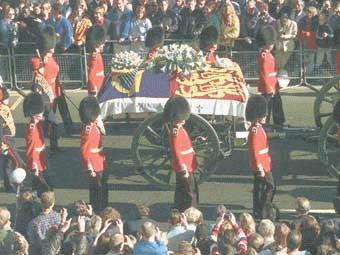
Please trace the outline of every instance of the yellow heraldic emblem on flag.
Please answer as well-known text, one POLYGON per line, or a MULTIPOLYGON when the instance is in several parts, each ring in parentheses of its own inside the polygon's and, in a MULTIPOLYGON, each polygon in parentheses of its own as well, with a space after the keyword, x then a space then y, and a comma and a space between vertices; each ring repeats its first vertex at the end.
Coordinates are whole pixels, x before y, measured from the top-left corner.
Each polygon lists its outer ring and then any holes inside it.
POLYGON ((129 69, 125 68, 126 69, 112 69, 111 75, 112 77, 112 86, 117 89, 120 93, 126 94, 129 96, 131 96, 140 91, 140 87, 144 70, 129 69), (129 86, 126 85, 129 84, 129 86))
POLYGON ((246 96, 244 92, 244 88, 245 84, 243 75, 241 69, 235 62, 233 68, 215 68, 211 67, 204 71, 197 71, 192 73, 188 78, 184 79, 181 77, 176 78, 176 82, 178 83, 178 89, 176 90, 176 94, 189 98, 201 97, 205 97, 215 99, 226 99, 226 97, 232 99, 241 97, 244 102, 246 100, 246 96))

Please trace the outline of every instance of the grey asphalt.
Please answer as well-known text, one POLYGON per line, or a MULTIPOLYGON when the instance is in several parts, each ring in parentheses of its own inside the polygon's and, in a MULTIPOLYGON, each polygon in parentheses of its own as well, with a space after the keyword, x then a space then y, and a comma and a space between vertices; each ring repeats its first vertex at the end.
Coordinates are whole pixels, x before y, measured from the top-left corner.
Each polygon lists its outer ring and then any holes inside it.
MULTIPOLYGON (((281 139, 277 138, 270 141, 270 146, 273 157, 273 170, 277 185, 277 190, 274 202, 283 210, 285 219, 293 216, 289 211, 295 208, 294 200, 299 196, 304 196, 311 200, 312 209, 322 210, 330 216, 337 180, 330 177, 325 169, 319 161, 317 155, 317 139, 306 139, 306 133, 301 133, 300 135, 281 139)), ((110 175, 109 184, 110 193, 109 197, 110 205, 118 209, 126 220, 134 216, 134 204, 144 202, 148 203, 151 207, 152 216, 159 221, 166 221, 173 199, 173 192, 159 190, 151 185, 136 173, 131 159, 130 148, 132 137, 138 125, 136 122, 127 123, 123 121, 115 121, 107 124, 108 134, 105 138, 105 152, 108 158, 110 175)), ((210 220, 214 218, 215 207, 219 204, 224 204, 234 212, 251 211, 252 205, 252 174, 248 166, 248 157, 246 147, 242 147, 235 150, 231 157, 218 163, 216 173, 207 181, 200 185, 200 208, 204 213, 206 219, 210 220)), ((49 170, 53 178, 57 200, 57 206, 64 206, 75 200, 81 199, 88 200, 87 181, 80 167, 79 154, 79 134, 71 137, 61 137, 60 144, 65 151, 49 159, 49 170)), ((282 95, 287 121, 291 126, 306 127, 314 127, 313 114, 313 106, 315 93, 304 87, 285 90, 282 95)), ((21 102, 14 110, 14 116, 18 131, 16 140, 19 153, 24 154, 23 127, 27 120, 23 118, 21 102)), ((15 200, 15 194, 5 193, 0 185, 0 206, 6 206, 13 207, 15 200)), ((66 92, 72 101, 77 105, 86 92, 79 90, 66 92)), ((69 104, 75 122, 79 127, 79 119, 76 108, 69 104)), ((11 100, 13 104, 21 96, 13 94, 11 100)))

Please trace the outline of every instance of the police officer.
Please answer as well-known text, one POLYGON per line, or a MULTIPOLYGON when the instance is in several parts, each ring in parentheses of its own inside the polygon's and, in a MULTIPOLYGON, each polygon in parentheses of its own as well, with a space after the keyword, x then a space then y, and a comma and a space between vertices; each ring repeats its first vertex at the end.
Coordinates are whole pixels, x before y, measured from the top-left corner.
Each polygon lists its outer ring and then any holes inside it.
POLYGON ((269 146, 266 133, 262 126, 265 121, 268 112, 267 101, 262 95, 256 95, 249 98, 246 108, 246 120, 252 123, 249 129, 248 140, 249 163, 254 175, 253 202, 253 211, 255 218, 260 219, 262 218, 262 209, 268 204, 272 202, 275 191, 275 184, 271 170, 272 168, 271 156, 269 152, 269 146))
POLYGON ((281 97, 279 92, 279 88, 277 76, 277 65, 274 57, 271 52, 274 46, 276 35, 275 29, 271 26, 267 26, 264 30, 265 30, 264 36, 265 46, 259 49, 258 58, 259 77, 258 84, 258 91, 267 99, 268 103, 268 115, 266 119, 266 123, 268 124, 270 120, 270 116, 272 111, 274 125, 280 127, 284 124, 285 120, 281 97))
POLYGON ((103 49, 105 41, 105 31, 103 27, 97 25, 93 25, 89 30, 86 38, 87 42, 86 42, 90 55, 88 61, 88 79, 87 84, 88 94, 91 95, 97 96, 103 84, 105 78, 104 71, 104 62, 101 53, 103 49))
POLYGON ((105 156, 103 151, 102 136, 105 132, 102 125, 100 115, 100 109, 97 100, 94 96, 87 96, 80 102, 79 111, 80 118, 83 124, 81 130, 81 142, 80 146, 81 162, 83 168, 87 174, 89 182, 89 192, 90 202, 94 210, 98 212, 104 209, 108 203, 108 196, 107 175, 105 171, 105 156))
POLYGON ((175 96, 168 100, 165 106, 163 114, 165 121, 170 123, 171 126, 169 136, 169 142, 172 155, 172 167, 176 174, 176 186, 174 200, 174 208, 175 208, 182 212, 191 207, 197 207, 199 198, 198 191, 198 186, 195 178, 194 173, 197 168, 197 161, 195 152, 190 138, 184 127, 185 121, 189 119, 191 111, 188 101, 183 96, 175 96))

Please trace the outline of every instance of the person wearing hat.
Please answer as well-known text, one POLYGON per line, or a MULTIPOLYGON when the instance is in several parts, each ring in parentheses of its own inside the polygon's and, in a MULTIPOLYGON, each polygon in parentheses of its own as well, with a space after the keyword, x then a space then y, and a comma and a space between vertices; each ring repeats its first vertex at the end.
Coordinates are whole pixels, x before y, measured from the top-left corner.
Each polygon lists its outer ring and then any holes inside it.
POLYGON ((200 36, 199 45, 200 43, 200 48, 203 52, 205 56, 207 64, 215 65, 217 60, 217 56, 216 52, 218 44, 218 38, 219 34, 217 29, 213 26, 209 26, 204 29, 203 30, 200 36))
POLYGON ((249 129, 248 140, 248 149, 250 166, 254 174, 253 203, 253 213, 255 218, 260 219, 262 218, 262 211, 266 205, 271 203, 273 199, 275 191, 275 184, 271 170, 272 168, 271 156, 269 152, 269 146, 266 133, 262 125, 265 121, 268 110, 267 102, 266 98, 260 95, 256 95, 249 98, 246 107, 246 120, 252 123, 249 129))
POLYGON ((189 103, 183 96, 176 96, 169 99, 165 105, 163 114, 164 120, 170 124, 169 141, 172 157, 172 167, 176 174, 176 186, 174 198, 174 208, 175 208, 182 212, 191 207, 198 207, 198 186, 195 178, 194 173, 197 168, 197 161, 196 154, 189 136, 184 127, 185 121, 189 119, 191 112, 189 103))
POLYGON ((39 197, 43 192, 53 189, 50 182, 46 171, 47 167, 47 162, 45 152, 45 148, 44 135, 42 125, 44 107, 43 102, 42 96, 36 93, 30 93, 24 100, 23 105, 24 113, 25 117, 30 117, 30 120, 26 127, 25 133, 26 145, 26 169, 29 169, 33 177, 32 182, 32 190, 37 191, 39 197))
POLYGON ((15 138, 16 129, 11 110, 8 105, 9 101, 9 94, 6 88, 2 85, 1 81, 0 88, 0 138, 1 152, 4 163, 2 166, 3 168, 3 172, 4 186, 5 190, 9 192, 13 190, 10 184, 9 177, 10 172, 19 167, 23 162, 20 156, 15 149, 15 141, 14 136, 15 138))
POLYGON ((105 41, 105 31, 103 27, 97 25, 93 25, 88 31, 86 39, 86 43, 89 49, 90 55, 88 62, 88 77, 87 86, 88 94, 96 96, 100 90, 103 84, 105 78, 104 71, 104 62, 101 53, 103 49, 105 41))
POLYGON ((105 157, 103 150, 102 138, 103 132, 100 123, 101 122, 99 105, 97 99, 93 96, 87 96, 80 102, 79 111, 80 118, 83 123, 80 136, 81 136, 80 152, 81 154, 81 165, 88 175, 89 185, 89 194, 90 202, 95 212, 98 212, 104 209, 108 203, 108 196, 107 175, 105 172, 105 157))
POLYGON ((148 48, 148 53, 146 59, 147 60, 151 60, 155 57, 157 52, 162 45, 163 45, 164 39, 164 29, 160 27, 154 27, 150 29, 149 29, 146 36, 145 43, 145 47, 148 48))
POLYGON ((277 66, 276 61, 274 57, 271 52, 274 46, 276 36, 276 32, 273 27, 268 25, 263 29, 264 35, 265 46, 259 49, 258 58, 259 79, 258 82, 258 91, 267 99, 268 103, 268 113, 266 121, 267 125, 269 123, 270 119, 271 112, 273 111, 273 119, 274 125, 280 127, 284 124, 285 120, 281 97, 279 92, 279 88, 277 76, 277 66))
POLYGON ((31 63, 33 71, 33 83, 30 90, 34 93, 38 93, 42 96, 44 105, 44 117, 48 131, 50 142, 50 148, 52 152, 58 151, 58 140, 59 136, 58 127, 54 111, 52 110, 53 104, 55 98, 51 87, 44 77, 44 65, 41 59, 36 56, 31 59, 31 63))
MULTIPOLYGON (((59 80, 59 66, 54 56, 54 49, 56 46, 56 39, 57 41, 55 30, 52 26, 46 25, 42 30, 40 36, 38 44, 39 52, 38 56, 32 59, 32 68, 35 72, 34 76, 37 77, 37 72, 45 79, 50 88, 48 91, 46 88, 46 92, 49 96, 52 101, 52 109, 55 114, 58 106, 58 108, 64 124, 67 133, 70 134, 72 133, 72 120, 68 108, 63 90, 59 80)), ((60 149, 57 142, 52 144, 50 149, 52 153, 60 151, 60 149)), ((58 127, 55 125, 52 132, 58 132, 54 129, 58 127)))

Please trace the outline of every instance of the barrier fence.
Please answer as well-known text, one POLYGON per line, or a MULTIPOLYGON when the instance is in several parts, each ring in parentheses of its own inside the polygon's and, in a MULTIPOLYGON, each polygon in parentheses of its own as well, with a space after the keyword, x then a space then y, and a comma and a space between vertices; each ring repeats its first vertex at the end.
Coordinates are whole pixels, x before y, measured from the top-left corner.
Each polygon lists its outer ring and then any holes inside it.
MULTIPOLYGON (((297 83, 293 85, 309 85, 315 81, 320 82, 321 79, 329 79, 337 75, 336 70, 336 50, 331 49, 321 58, 321 53, 316 50, 307 50, 302 47, 301 43, 297 43, 295 50, 289 53, 290 57, 284 69, 288 72, 289 78, 297 83)), ((21 43, 15 48, 7 48, 0 44, 0 73, 6 86, 10 88, 28 88, 32 80, 31 58, 37 55, 35 44, 29 43, 21 43)), ((88 54, 85 47, 74 48, 71 53, 55 54, 60 67, 59 78, 65 89, 80 88, 86 86, 87 74, 87 62, 88 54)), ((258 65, 257 61, 258 51, 238 51, 226 49, 218 52, 218 56, 229 57, 240 65, 247 82, 255 82, 258 78, 258 65)), ((103 56, 106 74, 110 74, 111 64, 111 60, 115 52, 128 51, 134 51, 139 53, 142 57, 146 56, 147 52, 143 42, 127 44, 120 44, 116 41, 108 41, 104 48, 103 56)), ((197 43, 190 41, 166 40, 164 43, 169 44, 174 42, 179 43, 189 43, 193 45, 197 43)))

